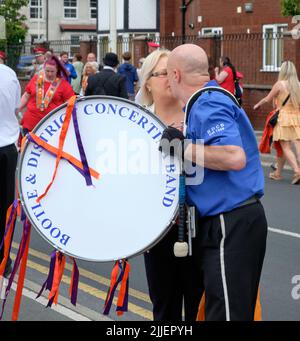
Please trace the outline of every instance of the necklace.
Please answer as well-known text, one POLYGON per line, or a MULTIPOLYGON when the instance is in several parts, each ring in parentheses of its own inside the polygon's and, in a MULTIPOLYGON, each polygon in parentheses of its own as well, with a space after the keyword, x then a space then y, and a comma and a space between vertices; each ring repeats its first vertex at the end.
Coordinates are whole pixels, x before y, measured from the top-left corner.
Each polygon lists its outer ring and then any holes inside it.
POLYGON ((58 77, 53 81, 48 89, 47 93, 44 96, 44 88, 45 76, 44 72, 40 72, 38 75, 37 82, 36 102, 37 108, 38 108, 42 111, 44 111, 49 105, 59 85, 60 85, 61 79, 58 77))

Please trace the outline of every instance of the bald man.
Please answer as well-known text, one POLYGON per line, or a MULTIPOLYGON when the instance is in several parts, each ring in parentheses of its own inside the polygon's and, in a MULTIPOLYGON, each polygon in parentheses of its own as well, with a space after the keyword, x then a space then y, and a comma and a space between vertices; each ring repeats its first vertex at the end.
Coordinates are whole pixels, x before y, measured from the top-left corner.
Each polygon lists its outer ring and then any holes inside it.
POLYGON ((96 56, 95 54, 91 52, 91 54, 90 52, 87 56, 87 62, 92 63, 94 67, 97 71, 98 73, 99 69, 99 65, 97 61, 96 56))
MULTIPOLYGON (((186 138, 191 143, 185 143, 184 158, 204 168, 204 177, 200 183, 190 181, 186 188, 188 204, 196 207, 198 213, 197 230, 200 242, 198 249, 193 249, 199 256, 201 265, 197 272, 203 276, 206 302, 205 313, 206 320, 222 321, 239 320, 253 320, 257 292, 265 253, 267 230, 267 223, 263 207, 259 199, 264 194, 264 179, 255 134, 245 112, 230 93, 220 88, 216 81, 210 81, 208 70, 208 59, 204 50, 197 45, 187 44, 175 48, 169 57, 167 69, 170 86, 174 95, 186 104, 186 138)), ((163 132, 162 141, 180 141, 180 146, 185 137, 176 129, 169 127, 163 132)), ((171 154, 170 149, 162 142, 163 153, 171 154)))

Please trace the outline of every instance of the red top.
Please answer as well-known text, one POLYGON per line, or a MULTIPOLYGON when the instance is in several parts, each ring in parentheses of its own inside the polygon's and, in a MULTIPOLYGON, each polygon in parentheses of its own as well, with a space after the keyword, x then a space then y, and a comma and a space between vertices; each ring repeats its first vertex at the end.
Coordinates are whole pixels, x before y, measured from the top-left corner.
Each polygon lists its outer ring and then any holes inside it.
MULTIPOLYGON (((270 154, 271 153, 271 149, 270 140, 273 135, 273 128, 269 123, 270 120, 274 114, 276 110, 273 110, 268 114, 265 125, 261 141, 259 145, 259 151, 262 153, 266 154, 270 154)), ((283 151, 279 141, 273 141, 273 146, 276 151, 277 157, 282 157, 283 155, 283 151)))
MULTIPOLYGON (((42 111, 36 107, 36 96, 37 84, 36 86, 37 78, 36 74, 29 82, 24 90, 30 95, 30 98, 27 105, 27 109, 25 113, 21 122, 22 126, 30 131, 38 124, 43 117, 44 117, 54 109, 68 101, 69 98, 75 94, 70 84, 66 80, 62 79, 48 107, 43 111, 42 111)), ((44 80, 44 94, 46 94, 51 83, 44 80)))
POLYGON ((220 84, 221 87, 227 90, 233 94, 234 96, 235 92, 234 78, 232 70, 230 67, 226 67, 222 70, 228 73, 228 75, 224 81, 220 84))

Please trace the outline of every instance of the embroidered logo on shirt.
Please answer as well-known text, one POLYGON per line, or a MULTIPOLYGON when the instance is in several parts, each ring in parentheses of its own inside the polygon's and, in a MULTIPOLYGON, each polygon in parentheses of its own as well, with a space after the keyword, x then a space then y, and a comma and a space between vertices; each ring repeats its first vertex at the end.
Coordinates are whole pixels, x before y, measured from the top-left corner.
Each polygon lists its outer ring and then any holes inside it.
POLYGON ((221 123, 215 126, 216 127, 211 127, 211 128, 207 130, 207 134, 210 136, 212 136, 225 130, 225 124, 223 123, 221 123))

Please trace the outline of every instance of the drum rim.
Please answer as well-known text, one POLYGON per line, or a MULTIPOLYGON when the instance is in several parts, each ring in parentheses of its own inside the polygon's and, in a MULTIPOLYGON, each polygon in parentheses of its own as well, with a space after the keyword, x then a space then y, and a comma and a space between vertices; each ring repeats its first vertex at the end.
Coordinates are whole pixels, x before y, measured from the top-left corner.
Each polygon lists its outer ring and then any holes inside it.
MULTIPOLYGON (((30 142, 26 139, 23 149, 20 155, 18 166, 18 173, 17 177, 18 181, 18 191, 21 205, 25 212, 26 217, 34 228, 38 233, 44 240, 58 251, 68 256, 73 257, 80 260, 91 262, 103 263, 108 262, 112 262, 123 259, 129 259, 141 255, 149 250, 162 240, 164 236, 168 233, 170 229, 175 223, 179 208, 179 202, 178 202, 174 211, 174 214, 171 218, 169 223, 158 237, 150 244, 145 248, 141 249, 137 251, 133 254, 129 256, 125 256, 120 258, 109 259, 103 260, 95 259, 91 259, 76 255, 73 254, 64 250, 55 244, 43 234, 39 228, 35 224, 32 218, 29 214, 28 210, 25 204, 23 193, 21 187, 21 173, 24 156, 30 142)), ((158 117, 152 112, 145 107, 139 104, 123 98, 112 96, 93 95, 95 96, 77 96, 76 103, 84 101, 91 99, 110 99, 115 100, 122 101, 126 103, 133 104, 139 108, 144 111, 166 128, 166 124, 158 117)), ((39 122, 32 131, 34 133, 52 116, 57 112, 67 106, 67 101, 53 110, 44 117, 39 122)))

